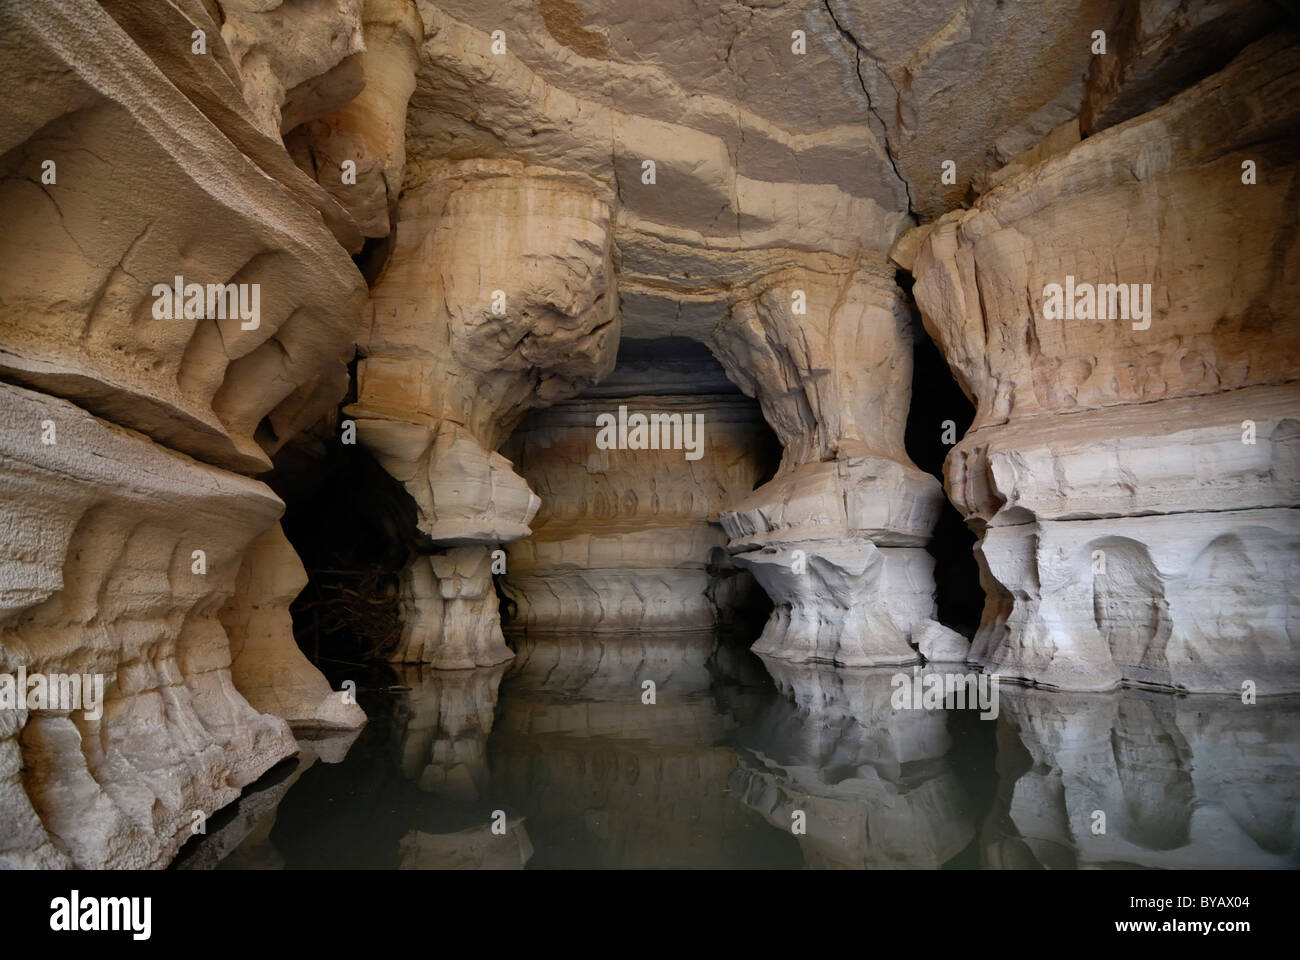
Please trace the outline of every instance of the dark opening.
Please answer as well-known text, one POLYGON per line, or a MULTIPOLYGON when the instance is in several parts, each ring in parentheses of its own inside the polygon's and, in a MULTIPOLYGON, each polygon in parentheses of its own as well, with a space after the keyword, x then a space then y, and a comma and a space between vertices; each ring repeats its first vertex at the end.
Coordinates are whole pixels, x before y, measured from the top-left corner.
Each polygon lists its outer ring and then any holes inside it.
MULTIPOLYGON (((974 408, 957 383, 939 349, 925 330, 913 302, 912 307, 914 343, 912 395, 905 433, 905 449, 917 466, 944 481, 943 465, 951 446, 944 443, 945 421, 953 421, 954 442, 961 440, 974 419, 974 408)), ((928 550, 935 558, 938 620, 970 638, 980 623, 984 602, 974 550, 977 539, 956 510, 946 498, 928 550)), ((896 279, 910 300, 913 280, 909 274, 899 270, 896 279)))

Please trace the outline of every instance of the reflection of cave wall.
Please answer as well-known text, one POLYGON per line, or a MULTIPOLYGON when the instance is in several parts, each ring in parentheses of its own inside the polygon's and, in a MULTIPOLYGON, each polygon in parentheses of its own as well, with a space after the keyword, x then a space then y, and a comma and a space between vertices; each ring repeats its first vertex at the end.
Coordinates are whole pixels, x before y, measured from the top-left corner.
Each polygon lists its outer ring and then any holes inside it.
POLYGON ((727 740, 737 724, 711 702, 715 642, 709 636, 524 639, 502 687, 496 724, 487 746, 493 788, 504 802, 522 811, 537 848, 534 867, 676 867, 719 868, 800 867, 799 849, 788 830, 773 829, 728 786, 739 760, 727 740), (655 703, 642 702, 645 681, 656 683, 655 703))
POLYGON ((1292 698, 1275 701, 1270 709, 1229 698, 1171 697, 1148 691, 1077 694, 1003 686, 998 724, 998 797, 982 831, 983 864, 989 867, 1294 868, 1300 851, 1296 814, 1300 793, 1299 703, 1292 698))
MULTIPOLYGON (((679 337, 651 341, 623 340, 613 374, 580 397, 534 412, 526 418, 501 450, 542 501, 530 537, 510 546, 508 572, 501 580, 509 623, 530 631, 577 630, 692 630, 728 625, 752 607, 762 610, 767 606, 750 575, 731 566, 717 513, 772 476, 781 451, 756 402, 740 394, 704 345, 679 337), (605 413, 618 418, 621 405, 629 416, 660 414, 703 425, 697 459, 682 436, 682 449, 599 449, 597 418, 605 413)), ((661 437, 651 434, 650 444, 659 446, 661 437)))
POLYGON ((797 837, 808 866, 822 868, 938 868, 956 857, 973 840, 975 817, 971 790, 957 773, 952 756, 951 711, 899 710, 892 704, 894 672, 883 669, 848 669, 765 660, 785 698, 766 703, 737 733, 741 762, 728 783, 741 799, 779 829, 790 830, 797 812, 802 812, 807 833, 797 837))

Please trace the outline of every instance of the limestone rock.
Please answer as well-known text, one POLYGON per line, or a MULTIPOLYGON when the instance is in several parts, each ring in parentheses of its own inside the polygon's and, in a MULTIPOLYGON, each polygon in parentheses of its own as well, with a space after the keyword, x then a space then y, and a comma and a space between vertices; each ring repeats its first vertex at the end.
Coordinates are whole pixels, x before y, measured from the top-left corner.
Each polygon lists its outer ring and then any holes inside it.
POLYGON ((946 460, 947 492, 982 540, 978 553, 988 603, 970 655, 987 669, 1046 684, 1090 691, 1129 681, 1195 691, 1237 692, 1250 679, 1272 694, 1300 688, 1293 642, 1298 633, 1286 570, 1300 556, 1294 507, 1300 500, 1296 447, 1300 405, 1292 359, 1300 345, 1296 273, 1274 266, 1295 254, 1295 229, 1285 210, 1299 170, 1291 147, 1300 128, 1294 36, 1278 33, 1247 48, 1228 67, 1151 112, 1110 128, 1000 183, 970 210, 943 217, 928 234, 914 263, 915 291, 926 325, 977 408, 974 425, 946 460), (1051 310, 1051 285, 1074 287, 1083 315, 1072 320, 1051 310), (1255 183, 1243 182, 1246 159, 1267 172, 1255 183), (1175 209, 1197 229, 1179 227, 1159 212, 1175 209))
MULTIPOLYGON (((47 63, 39 94, 10 109, 0 135, 0 208, 7 224, 0 252, 7 266, 0 281, 0 369, 9 379, 74 400, 90 412, 141 432, 175 449, 227 468, 257 473, 271 464, 256 435, 263 420, 305 380, 342 365, 360 319, 365 283, 345 252, 314 210, 272 176, 250 175, 249 158, 180 91, 128 34, 95 3, 67 1, 51 5, 6 7, 2 27, 7 38, 0 70, 19 77, 32 62, 47 63), (178 275, 185 284, 243 284, 245 313, 196 300, 174 303, 170 292, 178 275), (55 161, 56 183, 42 184, 43 161, 55 161)), ((283 156, 283 167, 306 188, 310 184, 283 156)))
POLYGON ((1225 65, 1239 51, 1280 21, 1284 13, 1276 5, 1260 0, 1208 0, 1189 4, 1178 0, 1140 0, 1126 4, 1108 43, 1107 55, 1092 59, 1078 122, 1087 136, 1154 108, 1225 65))
POLYGON ((357 96, 365 84, 359 60, 364 46, 362 27, 363 0, 286 0, 271 4, 253 0, 220 0, 225 16, 220 33, 240 74, 245 100, 250 104, 260 128, 272 135, 287 132, 302 123, 329 114, 357 96))
POLYGON ((912 639, 928 663, 965 663, 970 650, 970 644, 962 635, 944 626, 936 621, 927 619, 913 630, 912 639))
POLYGON ((511 546, 503 590, 516 604, 512 623, 528 631, 611 630, 687 630, 712 628, 743 601, 746 591, 725 559, 727 537, 717 522, 719 510, 754 487, 764 473, 761 415, 732 388, 732 394, 687 394, 669 397, 634 396, 571 400, 534 413, 514 435, 506 449, 529 484, 543 499, 532 537, 511 546), (629 446, 635 438, 636 416, 646 417, 650 428, 641 440, 659 449, 600 449, 598 442, 598 417, 630 421, 629 446))
POLYGON ((174 454, 129 431, 101 422, 65 401, 6 385, 0 399, 0 524, 4 531, 0 570, 0 657, 5 673, 101 675, 104 701, 99 710, 4 710, 5 742, 3 860, 11 866, 66 865, 88 868, 165 866, 189 835, 195 809, 210 815, 274 764, 297 751, 286 721, 250 706, 233 681, 230 643, 218 614, 234 594, 244 552, 277 518, 283 506, 265 485, 174 454))
POLYGON ((249 546, 243 557, 231 600, 219 613, 230 642, 232 659, 231 672, 235 685, 254 708, 286 719, 295 730, 316 728, 349 729, 363 726, 366 716, 354 700, 348 703, 344 691, 332 691, 327 681, 307 659, 295 643, 288 605, 307 583, 307 575, 277 522, 249 546))
POLYGON ((424 831, 412 830, 405 835, 400 844, 398 869, 447 870, 467 869, 480 870, 523 870, 534 853, 522 817, 505 820, 505 839, 493 832, 490 824, 445 834, 434 834, 424 831))
POLYGON ((365 50, 356 56, 363 86, 359 93, 337 112, 302 125, 285 137, 286 144, 299 163, 353 216, 363 233, 370 238, 389 235, 405 171, 405 133, 407 101, 414 90, 418 48, 425 34, 414 0, 366 0, 361 18, 365 50), (346 180, 343 164, 350 161, 355 165, 355 180, 346 180))
POLYGON ((915 468, 902 446, 904 422, 896 412, 910 394, 910 332, 902 304, 875 273, 864 270, 830 283, 807 274, 777 280, 753 301, 741 301, 710 336, 724 366, 745 392, 756 396, 785 449, 778 475, 719 514, 737 563, 752 570, 778 607, 755 648, 771 656, 857 665, 909 662, 916 656, 906 640, 914 622, 933 615, 933 560, 921 550, 938 518, 940 491, 933 477, 915 468), (907 584, 902 594, 888 591, 899 583, 907 584), (798 312, 802 292, 808 315, 798 312))
POLYGON ((417 618, 407 623, 399 659, 459 667, 499 663, 510 655, 502 638, 488 559, 490 546, 526 536, 540 501, 496 451, 529 409, 568 398, 612 369, 618 335, 609 206, 589 184, 512 164, 472 163, 403 197, 397 243, 372 296, 372 317, 358 371, 358 400, 346 412, 358 419, 358 435, 410 492, 420 509, 420 529, 438 544, 457 547, 444 561, 419 559, 407 573, 408 608, 417 618))
POLYGON ((424 663, 435 669, 452 670, 499 664, 513 657, 501 634, 497 597, 493 587, 490 550, 485 546, 462 546, 437 555, 418 557, 405 571, 403 581, 403 627, 399 646, 389 657, 392 661, 411 664, 424 663))

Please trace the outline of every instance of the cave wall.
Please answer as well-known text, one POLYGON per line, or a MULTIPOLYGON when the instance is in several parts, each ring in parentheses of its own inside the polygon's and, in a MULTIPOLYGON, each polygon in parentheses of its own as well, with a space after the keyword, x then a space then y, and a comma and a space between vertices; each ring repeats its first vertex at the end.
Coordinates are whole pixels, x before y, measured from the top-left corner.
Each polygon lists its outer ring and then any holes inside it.
POLYGON ((977 409, 973 427, 947 457, 946 491, 980 536, 978 552, 988 601, 971 657, 1003 675, 1074 689, 1108 688, 1123 680, 1204 692, 1293 691, 1300 681, 1294 567, 1300 559, 1296 441, 1299 421, 1296 198, 1296 35, 1283 31, 1250 44, 1220 70, 1155 108, 1075 142, 1003 181, 966 210, 955 211, 924 227, 912 268, 922 317, 977 409), (1080 284, 1146 285, 1147 315, 1056 317, 1046 298, 1068 277, 1080 284))
POLYGON ((1100 690, 1126 682, 1209 692, 1300 690, 1294 573, 1300 560, 1296 284, 1297 48, 1293 21, 1263 0, 1097 3, 829 0, 807 4, 482 3, 477 0, 49 0, 0 8, 0 72, 10 83, 0 120, 0 650, 3 671, 103 673, 103 716, 19 709, 0 715, 0 858, 9 865, 161 866, 187 838, 193 810, 210 813, 295 748, 289 726, 355 727, 365 719, 295 648, 288 610, 305 572, 278 524, 285 504, 264 481, 275 462, 305 472, 350 430, 411 498, 417 554, 403 572, 400 661, 454 669, 507 661, 493 566, 508 551, 501 587, 526 627, 639 629, 715 625, 748 570, 775 605, 755 649, 776 660, 870 666, 941 654, 1044 686, 1100 690), (976 412, 946 460, 943 489, 903 445, 913 386, 913 306, 976 412), (930 541, 946 493, 974 531, 986 608, 973 644, 939 624, 930 541), (597 451, 594 417, 624 401, 706 415, 710 455, 694 464, 673 451, 597 451), (1047 287, 1068 282, 1150 285, 1149 318, 1061 318, 1047 308, 1047 287), (710 353, 726 380, 675 386, 651 365, 618 370, 621 341, 660 351, 685 340, 710 353), (257 315, 222 314, 166 292, 175 280, 257 289, 257 315), (756 446, 769 430, 781 447, 774 474, 756 446))
POLYGON ((100 710, 3 710, 4 793, 0 861, 10 866, 145 867, 165 865, 192 834, 195 812, 210 815, 278 761, 298 751, 289 727, 356 727, 365 716, 309 664, 294 644, 286 609, 304 574, 277 526, 284 503, 256 478, 294 431, 319 419, 342 395, 367 288, 351 257, 363 239, 350 214, 293 164, 271 119, 303 84, 321 78, 305 119, 354 95, 323 80, 347 52, 330 46, 335 11, 307 3, 294 6, 303 42, 268 61, 249 32, 286 28, 240 4, 57 1, 6 5, 0 13, 0 71, 14 82, 0 121, 0 204, 7 226, 0 244, 1 491, 0 660, 6 673, 100 675, 105 699, 100 710), (157 293, 179 277, 187 284, 247 284, 249 311, 223 313, 157 293), (207 54, 191 52, 199 30, 207 54))

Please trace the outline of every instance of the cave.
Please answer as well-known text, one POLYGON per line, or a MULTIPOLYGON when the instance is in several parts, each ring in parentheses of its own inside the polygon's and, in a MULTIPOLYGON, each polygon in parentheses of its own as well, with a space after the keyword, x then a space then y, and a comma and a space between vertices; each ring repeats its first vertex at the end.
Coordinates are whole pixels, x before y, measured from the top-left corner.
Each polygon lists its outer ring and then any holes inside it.
POLYGON ((1293 774, 1300 768, 1300 238, 1300 50, 1295 13, 1267 0, 1190 4, 844 0, 647 4, 621 0, 41 0, 0 5, 0 175, 0 794, 0 867, 25 870, 169 870, 178 890, 198 871, 310 869, 1276 869, 1300 863, 1293 774), (923 683, 993 692, 990 700, 900 701, 923 683))

